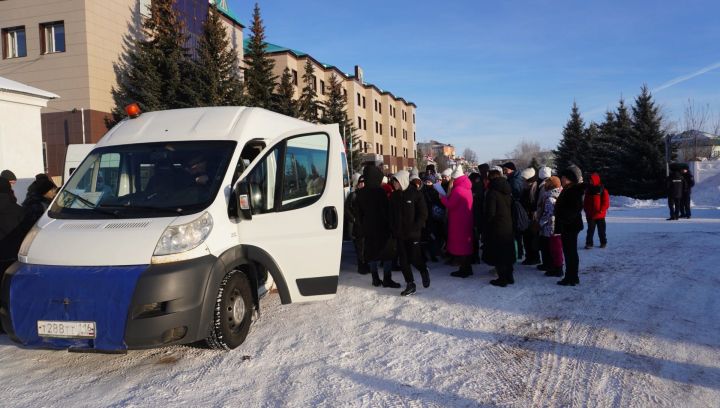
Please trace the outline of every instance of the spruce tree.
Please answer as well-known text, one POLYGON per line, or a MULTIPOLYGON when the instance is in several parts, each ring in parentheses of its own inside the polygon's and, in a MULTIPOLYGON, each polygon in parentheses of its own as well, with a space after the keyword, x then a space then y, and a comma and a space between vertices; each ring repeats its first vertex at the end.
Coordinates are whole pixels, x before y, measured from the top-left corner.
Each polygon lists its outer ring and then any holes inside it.
POLYGON ((316 81, 314 73, 314 68, 309 58, 306 58, 305 71, 302 77, 304 85, 302 91, 298 104, 298 114, 300 118, 309 122, 316 123, 318 122, 318 109, 320 105, 317 100, 316 81))
POLYGON ((633 168, 633 158, 630 152, 629 146, 634 138, 634 133, 633 124, 628 109, 625 104, 624 98, 621 98, 615 114, 614 142, 616 146, 613 156, 613 160, 611 174, 611 178, 615 193, 613 194, 634 197, 634 190, 628 181, 632 176, 633 168))
POLYGON ((118 88, 113 87, 112 92, 116 106, 112 109, 113 121, 117 122, 125 116, 124 108, 128 103, 137 102, 143 111, 151 111, 192 106, 195 102, 192 91, 186 77, 191 71, 190 59, 185 45, 187 36, 184 32, 183 24, 173 6, 174 0, 156 0, 151 3, 150 17, 143 21, 142 32, 132 38, 133 32, 125 40, 125 51, 120 60, 115 66, 118 88))
POLYGON ((555 164, 558 171, 562 171, 571 165, 580 165, 582 152, 585 127, 584 122, 580 114, 577 104, 574 101, 570 118, 565 126, 562 134, 563 136, 555 152, 555 164))
POLYGON ((647 86, 643 84, 640 95, 636 97, 632 112, 632 137, 628 146, 629 161, 631 172, 629 176, 629 186, 632 190, 634 197, 642 199, 656 199, 665 196, 665 146, 664 139, 665 135, 662 129, 662 117, 647 86))
POLYGON ((273 110, 277 112, 288 116, 297 117, 297 109, 296 102, 294 99, 294 87, 292 82, 293 78, 291 74, 290 69, 286 67, 282 74, 277 93, 274 96, 273 110))
POLYGON ((273 104, 273 92, 276 86, 277 77, 272 74, 275 65, 273 60, 268 57, 266 50, 267 45, 265 41, 265 27, 261 18, 259 5, 256 3, 254 8, 253 17, 247 50, 245 57, 247 64, 247 68, 245 72, 245 86, 247 98, 247 104, 251 106, 271 109, 273 104))
POLYGON ((582 170, 587 173, 596 171, 598 158, 597 159, 595 144, 600 142, 600 128, 598 124, 592 121, 585 130, 582 142, 581 153, 581 161, 580 165, 582 170))
POLYGON ((325 114, 322 119, 322 123, 332 124, 337 122, 344 144, 348 162, 352 173, 360 169, 362 160, 359 148, 360 141, 356 133, 356 129, 347 114, 347 99, 343 91, 342 83, 334 72, 331 76, 328 91, 328 101, 324 104, 325 110, 325 114))
POLYGON ((236 51, 231 47, 227 32, 223 26, 220 18, 220 14, 215 6, 211 5, 208 16, 203 26, 203 34, 198 43, 197 54, 197 60, 193 63, 196 77, 193 83, 197 92, 197 106, 226 106, 241 105, 243 91, 239 73, 239 57, 236 51))

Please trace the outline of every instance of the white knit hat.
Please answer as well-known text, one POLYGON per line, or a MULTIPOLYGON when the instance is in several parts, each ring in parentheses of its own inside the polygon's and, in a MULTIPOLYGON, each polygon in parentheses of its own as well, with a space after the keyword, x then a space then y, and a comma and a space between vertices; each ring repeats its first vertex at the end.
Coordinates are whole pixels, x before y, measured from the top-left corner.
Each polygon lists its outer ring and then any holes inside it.
POLYGON ((520 175, 522 179, 528 180, 535 176, 535 169, 531 167, 530 167, 523 170, 520 175))
POLYGON ((503 168, 500 166, 496 165, 489 168, 491 169, 488 170, 492 171, 494 170, 500 172, 502 175, 503 173, 503 168))
POLYGON ((463 169, 461 165, 457 165, 457 166, 453 172, 452 173, 451 177, 454 179, 458 178, 464 175, 464 173, 463 169))
POLYGON ((538 178, 542 180, 546 179, 552 176, 552 169, 546 166, 544 166, 539 169, 538 176, 538 178))
POLYGON ((449 169, 446 169, 440 174, 444 177, 451 177, 452 173, 452 169, 448 168, 449 169))

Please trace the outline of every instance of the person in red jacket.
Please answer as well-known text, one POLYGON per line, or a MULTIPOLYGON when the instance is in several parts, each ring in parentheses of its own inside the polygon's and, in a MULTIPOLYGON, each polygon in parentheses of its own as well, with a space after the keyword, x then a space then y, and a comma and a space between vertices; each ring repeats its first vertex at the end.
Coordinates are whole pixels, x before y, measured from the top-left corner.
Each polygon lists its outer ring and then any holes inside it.
POLYGON ((593 243, 595 228, 597 227, 600 243, 600 248, 605 248, 607 244, 606 229, 606 224, 605 219, 610 203, 608 190, 602 185, 600 177, 598 173, 592 173, 590 177, 590 182, 587 187, 584 198, 584 209, 586 216, 588 227, 587 232, 585 249, 589 249, 593 247, 593 243))

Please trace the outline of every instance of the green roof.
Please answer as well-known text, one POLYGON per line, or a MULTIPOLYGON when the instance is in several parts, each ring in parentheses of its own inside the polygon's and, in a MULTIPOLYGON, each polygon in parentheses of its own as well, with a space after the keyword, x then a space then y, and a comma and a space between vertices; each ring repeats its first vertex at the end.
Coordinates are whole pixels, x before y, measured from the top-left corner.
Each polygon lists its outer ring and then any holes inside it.
POLYGON ((210 5, 215 5, 220 12, 238 24, 243 25, 239 20, 234 14, 230 8, 227 0, 209 0, 210 5))

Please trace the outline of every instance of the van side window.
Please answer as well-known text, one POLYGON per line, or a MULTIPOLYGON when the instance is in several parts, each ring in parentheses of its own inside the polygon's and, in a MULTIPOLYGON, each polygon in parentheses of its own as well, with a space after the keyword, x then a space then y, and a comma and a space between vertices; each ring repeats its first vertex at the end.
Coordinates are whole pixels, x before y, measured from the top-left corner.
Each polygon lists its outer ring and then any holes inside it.
POLYGON ((280 154, 279 147, 276 147, 263 158, 261 162, 256 165, 245 179, 249 182, 251 197, 253 214, 261 214, 274 211, 276 190, 277 168, 278 159, 280 154))
POLYGON ((327 134, 314 134, 292 138, 287 141, 284 156, 284 168, 282 192, 281 211, 291 210, 307 206, 318 200, 324 191, 327 175, 329 140, 327 134))

